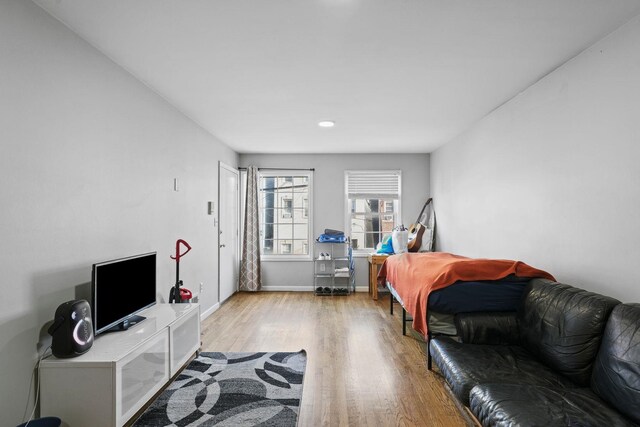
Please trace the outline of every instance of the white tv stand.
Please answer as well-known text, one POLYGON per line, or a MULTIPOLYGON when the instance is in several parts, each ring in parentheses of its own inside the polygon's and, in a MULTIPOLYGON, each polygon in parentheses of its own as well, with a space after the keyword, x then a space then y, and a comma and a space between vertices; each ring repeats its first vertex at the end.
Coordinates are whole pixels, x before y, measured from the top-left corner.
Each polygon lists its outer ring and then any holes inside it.
POLYGON ((127 330, 99 335, 88 352, 76 358, 60 359, 53 357, 42 360, 39 371, 41 384, 41 415, 61 417, 64 427, 121 427, 158 392, 200 347, 200 317, 198 304, 158 304, 139 313, 147 319, 127 330))

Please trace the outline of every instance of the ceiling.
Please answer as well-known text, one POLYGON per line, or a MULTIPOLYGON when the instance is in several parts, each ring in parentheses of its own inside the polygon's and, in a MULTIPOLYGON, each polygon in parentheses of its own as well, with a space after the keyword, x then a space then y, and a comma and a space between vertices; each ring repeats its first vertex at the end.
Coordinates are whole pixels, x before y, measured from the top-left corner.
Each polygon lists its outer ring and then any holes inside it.
POLYGON ((216 137, 240 153, 429 153, 469 128, 476 121, 639 13, 640 0, 150 0, 33 0, 216 137), (319 120, 335 120, 334 128, 318 128, 319 120))

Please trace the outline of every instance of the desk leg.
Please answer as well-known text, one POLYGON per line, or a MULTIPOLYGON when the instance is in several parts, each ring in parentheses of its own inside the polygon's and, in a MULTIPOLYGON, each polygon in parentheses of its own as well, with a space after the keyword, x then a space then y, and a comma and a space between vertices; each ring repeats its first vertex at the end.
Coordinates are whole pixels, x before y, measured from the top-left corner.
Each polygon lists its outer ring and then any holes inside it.
POLYGON ((378 297, 378 288, 377 279, 378 271, 377 264, 372 263, 371 266, 371 272, 372 274, 371 279, 371 283, 373 292, 373 300, 377 301, 378 297))

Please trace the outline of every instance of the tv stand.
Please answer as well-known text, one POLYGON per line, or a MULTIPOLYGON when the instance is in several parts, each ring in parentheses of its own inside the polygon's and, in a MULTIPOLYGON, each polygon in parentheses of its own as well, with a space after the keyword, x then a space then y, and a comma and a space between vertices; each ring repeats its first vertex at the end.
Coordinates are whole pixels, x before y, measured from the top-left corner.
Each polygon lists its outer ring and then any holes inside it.
POLYGON ((58 416, 70 427, 122 427, 160 390, 169 383, 170 379, 183 367, 200 347, 200 316, 198 304, 158 304, 139 313, 147 319, 141 323, 128 322, 128 329, 119 333, 98 335, 91 349, 79 357, 68 359, 46 358, 40 363, 41 399, 41 416, 58 416))

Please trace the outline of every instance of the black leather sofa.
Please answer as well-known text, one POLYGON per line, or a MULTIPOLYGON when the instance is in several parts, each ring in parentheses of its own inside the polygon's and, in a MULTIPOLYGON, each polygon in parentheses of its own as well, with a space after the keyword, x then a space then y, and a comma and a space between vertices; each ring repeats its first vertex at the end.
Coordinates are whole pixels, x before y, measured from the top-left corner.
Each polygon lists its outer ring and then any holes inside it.
POLYGON ((640 424, 640 304, 622 304, 615 299, 544 279, 533 279, 527 286, 518 313, 468 313, 455 316, 460 341, 443 336, 433 338, 429 346, 432 357, 455 396, 468 407, 482 426, 631 426, 640 424))

